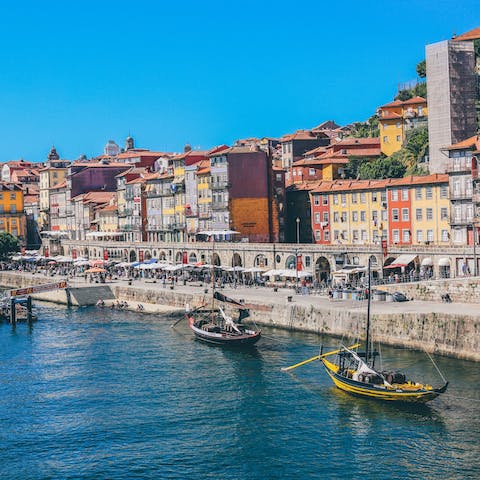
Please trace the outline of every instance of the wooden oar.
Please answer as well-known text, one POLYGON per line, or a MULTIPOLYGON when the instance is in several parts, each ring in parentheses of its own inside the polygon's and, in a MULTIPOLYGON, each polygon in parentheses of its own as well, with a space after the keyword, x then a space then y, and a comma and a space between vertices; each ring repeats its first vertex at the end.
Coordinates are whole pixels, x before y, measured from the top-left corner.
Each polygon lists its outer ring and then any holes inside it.
MULTIPOLYGON (((331 355, 336 354, 343 350, 345 348, 341 348, 324 354, 315 356, 311 358, 296 364, 288 367, 284 367, 280 370, 285 371, 289 371, 306 364, 324 357, 331 355)), ((352 349, 356 348, 360 346, 360 344, 356 344, 346 348, 352 349)))

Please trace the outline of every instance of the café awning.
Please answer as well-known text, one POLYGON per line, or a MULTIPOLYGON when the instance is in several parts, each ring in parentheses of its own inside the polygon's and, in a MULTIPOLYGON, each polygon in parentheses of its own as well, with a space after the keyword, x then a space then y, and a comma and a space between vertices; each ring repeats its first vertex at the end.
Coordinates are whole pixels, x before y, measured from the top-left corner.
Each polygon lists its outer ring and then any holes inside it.
POLYGON ((414 261, 417 256, 418 255, 412 254, 403 254, 398 257, 389 265, 384 267, 385 269, 389 269, 405 267, 409 265, 410 263, 414 261))

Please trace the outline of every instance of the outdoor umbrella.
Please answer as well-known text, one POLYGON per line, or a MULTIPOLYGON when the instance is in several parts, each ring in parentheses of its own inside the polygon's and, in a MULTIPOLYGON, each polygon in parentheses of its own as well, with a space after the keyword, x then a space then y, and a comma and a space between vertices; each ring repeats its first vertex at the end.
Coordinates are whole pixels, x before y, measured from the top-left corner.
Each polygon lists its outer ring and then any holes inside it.
POLYGON ((92 267, 92 268, 85 270, 84 274, 85 273, 102 273, 106 272, 106 270, 102 268, 98 267, 92 267))

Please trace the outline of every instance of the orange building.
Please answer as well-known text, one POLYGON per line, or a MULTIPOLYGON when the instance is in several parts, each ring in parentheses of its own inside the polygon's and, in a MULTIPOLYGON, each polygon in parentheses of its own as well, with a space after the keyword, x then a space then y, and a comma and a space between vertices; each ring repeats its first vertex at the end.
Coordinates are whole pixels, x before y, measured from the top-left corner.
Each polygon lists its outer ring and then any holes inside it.
POLYGON ((24 192, 20 186, 12 183, 0 182, 0 231, 7 232, 20 239, 23 244, 26 238, 26 219, 24 211, 24 192))

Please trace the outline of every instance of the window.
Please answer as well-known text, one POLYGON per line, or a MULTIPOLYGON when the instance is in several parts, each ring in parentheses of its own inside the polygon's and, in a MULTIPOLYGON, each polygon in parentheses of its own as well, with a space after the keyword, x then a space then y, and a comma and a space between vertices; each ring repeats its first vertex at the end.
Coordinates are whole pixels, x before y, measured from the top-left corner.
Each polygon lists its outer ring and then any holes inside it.
POLYGON ((392 232, 393 241, 394 243, 398 243, 400 239, 399 235, 399 231, 398 229, 394 229, 392 232))
POLYGON ((305 265, 306 267, 310 267, 311 265, 311 258, 308 254, 306 257, 305 255, 305 265))
POLYGON ((341 235, 342 237, 342 239, 347 240, 348 240, 348 234, 346 230, 343 230, 341 235))
POLYGON ((368 241, 367 232, 366 230, 362 230, 361 233, 361 239, 363 242, 367 242, 368 241))
POLYGON ((316 172, 317 171, 313 168, 310 168, 309 171, 309 176, 315 176, 316 172))
POLYGON ((10 200, 15 200, 16 198, 16 194, 14 193, 10 193, 10 200))
POLYGON ((397 209, 392 209, 392 220, 395 221, 399 221, 399 210, 397 209))
POLYGON ((402 229, 402 242, 405 243, 409 243, 410 241, 410 231, 408 229, 404 229, 403 231, 402 229))
POLYGON ((381 194, 381 200, 382 204, 384 201, 386 204, 387 200, 387 193, 386 191, 382 191, 381 194))
POLYGON ((381 213, 381 217, 382 221, 387 221, 388 219, 388 211, 386 210, 382 210, 381 213))
POLYGON ((324 241, 328 241, 330 240, 329 235, 329 230, 325 230, 324 235, 324 241))
POLYGON ((391 190, 391 200, 394 201, 398 201, 398 190, 394 189, 396 190, 391 190))
POLYGON ((407 208, 403 208, 402 211, 402 221, 409 221, 409 209, 407 208))
POLYGON ((448 198, 448 185, 441 185, 440 190, 440 198, 444 199, 448 198))
POLYGON ((434 240, 434 234, 433 230, 427 230, 427 241, 429 242, 433 242, 434 240))
POLYGON ((282 174, 278 173, 276 173, 276 180, 277 182, 281 182, 282 180, 282 174))
POLYGON ((333 197, 333 201, 334 205, 338 205, 338 194, 334 194, 333 197))
POLYGON ((426 211, 426 219, 429 220, 433 220, 433 209, 431 208, 427 208, 426 211))
POLYGON ((321 234, 320 230, 315 230, 315 239, 316 241, 320 241, 321 239, 321 234))
MULTIPOLYGON (((396 127, 398 129, 402 128, 401 127, 401 123, 399 122, 397 122, 396 127)), ((397 137, 397 141, 399 139, 398 135, 397 137)))
POLYGON ((423 230, 417 230, 416 233, 416 237, 417 243, 423 242, 423 230))
POLYGON ((372 222, 373 220, 375 227, 378 222, 378 212, 377 210, 373 210, 372 213, 372 222))
POLYGON ((346 194, 341 194, 341 200, 342 206, 346 205, 346 194))
POLYGON ((383 143, 388 143, 388 138, 389 137, 385 136, 383 138, 383 143))
POLYGON ((416 187, 415 190, 415 196, 416 200, 422 199, 422 187, 416 187))
POLYGON ((318 206, 319 204, 320 206, 320 199, 319 201, 320 196, 318 195, 314 195, 314 205, 318 206))
POLYGON ((417 221, 421 221, 423 218, 423 210, 421 209, 416 209, 416 219, 417 221))
POLYGON ((327 212, 323 212, 323 222, 324 222, 328 223, 329 219, 329 213, 327 212))
POLYGON ((328 205, 328 195, 322 195, 322 201, 323 205, 328 205))
POLYGON ((378 200, 378 192, 372 192, 371 194, 372 202, 377 202, 378 200))
POLYGON ((433 197, 433 190, 431 186, 427 186, 426 189, 426 199, 432 199, 433 197))
POLYGON ((365 202, 366 204, 366 196, 365 192, 361 192, 360 195, 360 203, 364 204, 365 202))
POLYGON ((358 235, 358 230, 353 230, 352 233, 352 238, 355 243, 356 240, 357 242, 359 238, 358 235))
POLYGON ((347 212, 341 212, 341 221, 343 222, 347 222, 347 212))
POLYGON ((360 221, 365 222, 366 220, 366 211, 361 211, 360 214, 360 221))
POLYGON ((318 212, 316 212, 314 216, 314 222, 317 224, 321 223, 320 222, 320 213, 318 212))
POLYGON ((351 199, 352 201, 352 203, 356 204, 357 202, 357 193, 352 193, 351 199))
POLYGON ((338 230, 334 230, 334 240, 338 240, 339 238, 339 232, 338 230))
POLYGON ((441 220, 448 220, 448 209, 445 207, 440 208, 441 220))
POLYGON ((450 237, 448 230, 441 230, 441 236, 442 242, 448 242, 450 237))
POLYGON ((397 142, 400 142, 401 141, 401 137, 402 136, 398 135, 396 137, 397 142))
POLYGON ((339 212, 336 212, 335 210, 334 215, 334 222, 338 222, 339 220, 339 212))
POLYGON ((16 213, 17 211, 16 205, 12 204, 10 207, 10 213, 16 213))
POLYGON ((373 242, 376 243, 379 241, 379 237, 378 232, 379 231, 375 230, 373 232, 373 242))
POLYGON ((352 222, 357 222, 358 220, 358 213, 357 211, 353 211, 352 214, 352 222))
POLYGON ((402 188, 402 200, 408 200, 408 189, 406 188, 402 188))

